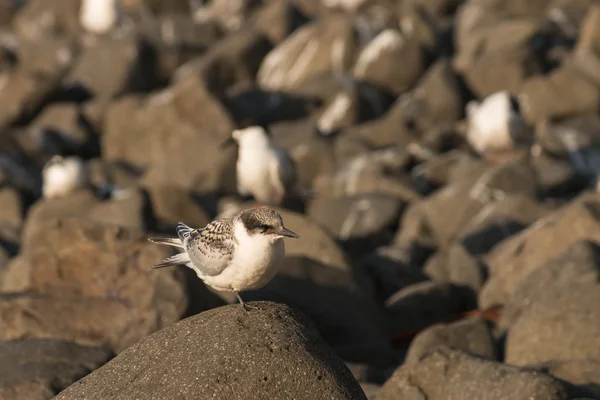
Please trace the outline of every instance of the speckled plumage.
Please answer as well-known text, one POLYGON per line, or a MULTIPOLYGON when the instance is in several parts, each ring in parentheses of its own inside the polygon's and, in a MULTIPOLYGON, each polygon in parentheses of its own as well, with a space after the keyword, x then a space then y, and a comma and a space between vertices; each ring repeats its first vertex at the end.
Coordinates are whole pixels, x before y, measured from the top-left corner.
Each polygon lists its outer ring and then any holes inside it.
POLYGON ((210 286, 218 290, 233 291, 238 295, 239 291, 256 289, 263 286, 275 275, 283 258, 285 250, 282 237, 299 237, 284 227, 281 216, 274 210, 265 207, 245 209, 234 217, 217 220, 200 229, 193 229, 180 222, 176 229, 178 238, 154 238, 149 241, 181 248, 185 251, 163 261, 152 268, 159 268, 181 264, 185 265, 196 271, 198 277, 210 286))

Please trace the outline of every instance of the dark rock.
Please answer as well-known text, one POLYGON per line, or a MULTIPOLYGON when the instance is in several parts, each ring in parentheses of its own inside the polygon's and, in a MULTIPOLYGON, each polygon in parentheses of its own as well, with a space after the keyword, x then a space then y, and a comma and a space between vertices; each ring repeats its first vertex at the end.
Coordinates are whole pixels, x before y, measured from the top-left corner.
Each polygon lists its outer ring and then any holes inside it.
POLYGON ((4 361, 0 367, 0 397, 6 399, 48 399, 88 373, 105 363, 110 357, 110 353, 104 349, 77 345, 73 343, 44 339, 24 339, 0 342, 0 357, 4 361))
POLYGON ((233 150, 225 152, 219 149, 220 144, 230 135, 233 128, 231 121, 220 103, 206 89, 198 77, 191 77, 152 96, 143 104, 134 98, 126 97, 114 103, 108 110, 105 131, 102 137, 102 154, 107 160, 120 161, 146 171, 143 181, 149 185, 167 184, 198 191, 215 191, 222 183, 222 176, 225 166, 232 165, 235 156, 233 150), (198 149, 202 149, 202 157, 198 158, 198 149))
POLYGON ((532 304, 537 303, 542 296, 547 293, 559 293, 569 288, 574 283, 582 284, 587 283, 591 284, 600 282, 600 247, 595 242, 587 241, 577 241, 566 250, 553 259, 533 271, 520 281, 511 299, 505 306, 498 324, 499 329, 506 329, 515 323, 521 313, 532 304))
POLYGON ((267 92, 255 87, 248 88, 242 87, 236 87, 226 92, 224 101, 236 122, 240 126, 263 125, 268 125, 283 121, 290 121, 297 124, 297 120, 307 117, 316 106, 317 100, 310 98, 287 93, 275 92, 267 92))
POLYGON ((493 360, 497 359, 495 342, 490 328, 485 320, 478 318, 471 318, 447 324, 437 324, 426 329, 421 332, 413 339, 408 350, 405 361, 406 364, 416 364, 425 356, 439 347, 447 346, 454 349, 460 350, 469 354, 483 358, 493 360))
POLYGON ((597 305, 600 300, 600 286, 597 282, 591 283, 583 283, 575 282, 564 286, 559 290, 551 290, 542 292, 537 295, 532 303, 522 309, 517 319, 508 330, 505 349, 505 362, 515 365, 525 365, 538 364, 551 361, 596 359, 600 359, 599 347, 597 342, 600 335, 600 314, 597 305))
POLYGON ((133 35, 121 38, 97 38, 83 49, 74 67, 66 78, 64 83, 69 89, 83 91, 85 95, 92 97, 109 98, 131 92, 148 90, 157 87, 160 83, 157 76, 156 49, 147 41, 133 35), (105 68, 108 63, 111 68, 105 68))
POLYGON ((277 276, 266 286, 259 290, 241 294, 245 301, 254 300, 267 300, 286 304, 306 314, 315 324, 322 337, 342 359, 355 362, 363 362, 383 366, 393 365, 395 361, 389 345, 382 312, 360 287, 349 272, 336 270, 307 257, 287 256, 277 276))
POLYGON ((80 112, 76 106, 72 104, 55 104, 45 107, 41 114, 34 119, 30 125, 28 133, 34 137, 33 141, 39 145, 37 151, 51 155, 54 154, 91 154, 99 152, 99 144, 97 139, 94 134, 85 123, 80 112))
POLYGON ((355 79, 373 84, 387 89, 396 94, 400 94, 411 88, 417 81, 424 69, 424 55, 418 40, 393 29, 387 29, 381 32, 362 49, 353 68, 353 75, 355 79), (404 64, 406 68, 396 68, 400 64, 404 64))
POLYGON ((585 76, 573 68, 570 63, 566 63, 546 76, 537 76, 529 78, 523 85, 519 97, 522 113, 528 122, 533 123, 544 119, 559 118, 594 112, 600 107, 600 89, 585 76))
POLYGON ((499 363, 469 355, 460 351, 443 347, 423 356, 418 362, 400 367, 381 389, 378 395, 378 399, 383 400, 401 399, 412 400, 439 400, 453 398, 459 399, 476 398, 495 400, 504 400, 509 398, 516 400, 528 400, 535 398, 554 400, 564 400, 571 399, 572 390, 570 386, 545 374, 499 363))
POLYGON ((235 85, 245 87, 253 84, 262 61, 272 47, 266 36, 257 29, 247 28, 238 32, 233 33, 220 40, 203 55, 184 64, 176 71, 173 78, 175 82, 180 82, 192 75, 201 77, 207 88, 219 96, 223 95, 227 89, 235 85))
POLYGON ((359 260, 360 268, 373 279, 378 297, 382 302, 391 296, 396 292, 408 286, 428 280, 428 277, 420 269, 411 264, 410 254, 402 249, 394 247, 380 247, 373 252, 366 255, 359 260))
POLYGON ((441 322, 462 312, 475 308, 475 297, 472 290, 468 288, 444 282, 426 281, 411 285, 399 291, 386 300, 386 306, 391 329, 395 332, 413 332, 432 324, 441 322))
POLYGON ((4 302, 6 310, 15 307, 14 314, 2 314, 1 325, 10 326, 3 339, 22 338, 28 336, 48 337, 75 341, 81 344, 108 345, 116 351, 120 351, 150 333, 179 319, 185 309, 186 303, 182 285, 171 272, 149 273, 146 269, 170 255, 169 250, 149 243, 140 231, 75 219, 46 225, 25 243, 19 256, 8 265, 1 283, 2 292, 22 292, 37 293, 51 299, 24 296, 4 302), (96 309, 85 317, 79 313, 87 313, 86 305, 96 309), (44 316, 30 319, 24 316, 28 313, 44 316), (66 301, 76 303, 67 307, 66 301), (95 318, 104 318, 101 322, 95 318), (55 324, 50 321, 62 321, 55 324))
POLYGON ((305 317, 285 306, 262 302, 253 304, 260 309, 247 312, 238 304, 211 310, 189 318, 144 339, 128 349, 111 361, 59 394, 58 399, 101 399, 114 397, 131 398, 151 396, 156 399, 177 399, 193 396, 239 399, 250 397, 262 399, 283 398, 306 399, 334 398, 339 399, 365 399, 363 392, 348 370, 325 344, 305 317))
POLYGON ((335 15, 319 21, 310 23, 298 29, 271 51, 265 58, 258 72, 257 81, 260 87, 267 90, 282 91, 292 89, 301 85, 304 80, 316 74, 332 71, 342 72, 348 70, 355 51, 355 40, 351 21, 343 15, 335 15))
POLYGON ((590 194, 581 196, 577 200, 535 223, 523 231, 506 240, 491 251, 486 260, 490 273, 490 277, 480 292, 479 305, 483 308, 506 303, 514 294, 516 289, 522 280, 535 270, 557 257, 575 243, 584 240, 600 241, 599 230, 599 211, 600 204, 596 195, 590 194))

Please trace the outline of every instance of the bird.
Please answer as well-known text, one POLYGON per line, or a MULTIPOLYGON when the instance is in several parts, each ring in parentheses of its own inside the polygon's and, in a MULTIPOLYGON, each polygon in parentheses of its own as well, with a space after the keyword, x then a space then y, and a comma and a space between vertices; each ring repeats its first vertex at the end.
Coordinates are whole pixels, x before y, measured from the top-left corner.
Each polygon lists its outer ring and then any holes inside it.
POLYGON ((297 182, 297 174, 295 162, 286 150, 273 145, 265 129, 259 126, 252 126, 247 128, 233 131, 230 138, 223 144, 225 145, 233 141, 238 143, 238 157, 236 165, 237 185, 237 191, 242 196, 252 196, 259 203, 269 206, 281 205, 285 197, 295 191, 297 182))
POLYGON ((121 16, 118 0, 82 0, 81 3, 79 13, 79 20, 82 27, 88 32, 99 35, 105 34, 111 31, 118 23, 121 16))
POLYGON ((176 225, 177 238, 149 238, 149 242, 175 247, 183 251, 151 267, 150 270, 179 265, 184 265, 192 269, 205 284, 219 291, 229 291, 234 293, 244 309, 248 311, 248 307, 239 295, 241 291, 253 290, 263 287, 273 278, 279 269, 285 254, 284 238, 299 238, 299 235, 286 228, 279 213, 268 207, 246 208, 233 217, 216 220, 199 229, 192 229, 181 221, 176 225))
POLYGON ((80 158, 75 156, 66 158, 59 155, 55 155, 42 167, 42 194, 44 198, 51 199, 65 196, 73 192, 78 189, 86 186, 88 182, 88 176, 85 164, 80 158))

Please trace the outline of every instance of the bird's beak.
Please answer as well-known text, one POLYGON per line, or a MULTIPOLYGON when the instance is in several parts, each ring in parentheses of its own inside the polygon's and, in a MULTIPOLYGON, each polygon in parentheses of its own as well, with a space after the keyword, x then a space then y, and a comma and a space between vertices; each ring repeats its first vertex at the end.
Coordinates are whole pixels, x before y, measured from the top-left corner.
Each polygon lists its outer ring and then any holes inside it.
POLYGON ((220 144, 220 148, 223 149, 227 148, 233 144, 237 143, 233 137, 228 137, 227 139, 220 144))
POLYGON ((282 227, 281 232, 280 230, 279 235, 286 237, 295 238, 299 238, 299 235, 284 227, 282 227))

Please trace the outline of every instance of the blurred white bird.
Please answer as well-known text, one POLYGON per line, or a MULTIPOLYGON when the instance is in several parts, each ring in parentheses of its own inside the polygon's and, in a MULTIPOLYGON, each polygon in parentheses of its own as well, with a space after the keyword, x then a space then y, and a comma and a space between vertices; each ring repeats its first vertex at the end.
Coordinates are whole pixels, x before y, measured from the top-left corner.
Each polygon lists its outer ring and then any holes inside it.
POLYGON ((274 146, 264 129, 258 126, 233 131, 232 139, 238 143, 237 177, 238 193, 243 196, 252 195, 256 201, 266 205, 281 205, 286 195, 295 190, 297 179, 296 167, 295 163, 286 150, 274 146))
POLYGON ((483 102, 472 101, 467 104, 466 111, 468 122, 467 140, 476 151, 483 154, 489 152, 511 150, 520 142, 525 140, 531 136, 531 132, 523 118, 513 104, 510 94, 508 92, 502 91, 493 94, 485 98, 483 102))
POLYGON ((88 182, 86 168, 83 161, 78 157, 70 157, 64 158, 59 155, 54 155, 44 166, 42 172, 43 184, 42 191, 43 197, 48 199, 62 197, 67 195, 80 188, 85 187, 88 182))
POLYGON ((117 24, 120 18, 120 13, 119 0, 82 0, 80 5, 79 18, 81 26, 88 32, 101 35, 110 32, 117 24))

